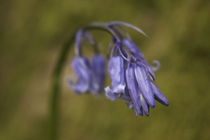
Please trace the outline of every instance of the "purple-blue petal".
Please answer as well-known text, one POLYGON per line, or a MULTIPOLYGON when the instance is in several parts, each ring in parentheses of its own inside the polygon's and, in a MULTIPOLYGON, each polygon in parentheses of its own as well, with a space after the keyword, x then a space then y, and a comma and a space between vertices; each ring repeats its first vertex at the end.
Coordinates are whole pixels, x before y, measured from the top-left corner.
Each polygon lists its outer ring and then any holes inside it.
POLYGON ((143 110, 146 116, 149 116, 149 107, 147 103, 142 94, 140 94, 140 103, 143 110))
POLYGON ((138 89, 137 84, 135 79, 134 68, 132 65, 132 63, 130 67, 129 65, 128 68, 126 70, 126 80, 128 92, 132 100, 136 113, 140 114, 143 112, 140 109, 140 103, 138 89))
POLYGON ((124 63, 123 59, 119 56, 114 56, 109 60, 108 69, 111 80, 111 83, 113 91, 113 92, 120 93, 124 93, 125 91, 125 86, 124 71, 124 63))
POLYGON ((144 57, 144 56, 140 50, 139 49, 137 45, 132 41, 128 39, 124 39, 123 42, 124 45, 129 49, 131 53, 136 59, 136 63, 140 65, 144 65, 149 73, 152 80, 156 79, 155 78, 154 72, 152 68, 148 63, 144 57))
POLYGON ((73 83, 73 80, 71 79, 68 80, 69 86, 74 92, 79 93, 84 93, 88 91, 89 86, 86 82, 80 81, 76 82, 78 83, 73 83))
POLYGON ((105 88, 106 97, 113 101, 119 98, 119 94, 115 93, 111 90, 109 86, 105 88))
POLYGON ((140 60, 144 59, 144 56, 139 49, 135 43, 129 39, 123 39, 123 43, 130 51, 134 56, 139 58, 140 60))
POLYGON ((124 100, 126 104, 129 108, 130 109, 134 109, 134 105, 131 98, 129 94, 129 93, 127 86, 125 89, 125 93, 124 93, 120 95, 120 99, 124 100))
POLYGON ((156 99, 161 103, 164 105, 168 106, 169 104, 168 100, 166 98, 155 84, 155 82, 154 84, 151 80, 150 83, 152 87, 152 89, 156 99))
POLYGON ((91 80, 91 76, 90 65, 87 59, 83 57, 76 57, 72 60, 72 64, 71 65, 73 69, 74 70, 77 77, 77 82, 75 83, 74 84, 72 80, 69 80, 69 85, 74 91, 78 93, 82 93, 87 92, 90 86, 91 80))
POLYGON ((90 91, 93 93, 98 93, 102 91, 104 85, 105 75, 105 60, 103 56, 101 55, 94 55, 92 59, 92 79, 90 91))
POLYGON ((153 92, 151 88, 150 82, 148 76, 146 72, 146 69, 142 66, 135 65, 135 77, 138 84, 139 89, 142 94, 147 102, 151 107, 155 107, 155 101, 153 92))

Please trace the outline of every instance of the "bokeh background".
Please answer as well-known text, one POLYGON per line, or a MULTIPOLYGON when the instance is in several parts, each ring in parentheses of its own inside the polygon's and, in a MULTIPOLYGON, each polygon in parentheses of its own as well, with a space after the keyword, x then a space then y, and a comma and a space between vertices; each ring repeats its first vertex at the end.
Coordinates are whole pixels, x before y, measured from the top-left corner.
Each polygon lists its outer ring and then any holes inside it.
MULTIPOLYGON (((94 21, 105 21, 120 20, 128 22, 141 28, 151 37, 147 40, 137 33, 129 29, 135 41, 140 47, 148 61, 150 62, 154 59, 160 60, 162 66, 160 70, 156 73, 158 86, 170 102, 170 107, 165 107, 157 103, 156 108, 151 110, 150 117, 136 117, 134 112, 128 109, 122 101, 117 101, 113 102, 103 97, 87 95, 77 96, 68 87, 66 81, 69 76, 74 74, 69 66, 70 61, 73 57, 73 52, 69 52, 69 57, 62 76, 62 85, 59 126, 59 140, 118 140, 145 139, 196 140, 205 140, 210 139, 210 45, 210 2, 207 0, 178 0, 174 1, 162 0, 145 0, 141 1, 137 0, 108 0, 104 1, 94 0, 3 0, 0 3, 0 140, 41 140, 47 139, 49 109, 50 85, 52 72, 62 46, 75 31, 78 28, 94 21)), ((104 33, 98 33, 94 32, 100 42, 99 44, 103 51, 106 49, 109 39, 104 33)))

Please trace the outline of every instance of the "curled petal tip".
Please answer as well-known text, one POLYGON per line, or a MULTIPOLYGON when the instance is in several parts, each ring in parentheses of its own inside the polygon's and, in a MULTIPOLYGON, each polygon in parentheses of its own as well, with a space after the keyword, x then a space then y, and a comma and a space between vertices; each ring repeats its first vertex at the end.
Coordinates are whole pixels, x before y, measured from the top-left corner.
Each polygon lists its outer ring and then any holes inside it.
POLYGON ((152 70, 155 71, 159 70, 161 65, 159 61, 158 60, 154 60, 153 63, 154 64, 157 66, 152 66, 152 70))
POLYGON ((106 97, 111 100, 113 101, 119 98, 118 95, 114 94, 110 88, 109 86, 105 88, 106 97))
POLYGON ((116 93, 124 93, 125 89, 125 85, 121 84, 113 88, 113 92, 116 93))
POLYGON ((74 83, 73 82, 71 78, 68 80, 69 86, 73 91, 74 91, 79 94, 82 93, 84 93, 88 91, 88 85, 85 83, 80 82, 74 83))

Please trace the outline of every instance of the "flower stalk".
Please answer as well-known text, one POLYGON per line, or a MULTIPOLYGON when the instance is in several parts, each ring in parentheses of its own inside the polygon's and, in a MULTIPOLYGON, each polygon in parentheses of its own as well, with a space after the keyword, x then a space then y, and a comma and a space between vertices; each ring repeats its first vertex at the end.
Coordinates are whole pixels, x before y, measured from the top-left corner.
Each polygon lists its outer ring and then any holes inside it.
POLYGON ((53 72, 52 79, 52 88, 50 100, 50 115, 49 122, 50 120, 49 131, 49 139, 52 140, 57 140, 58 136, 58 132, 59 124, 58 126, 59 114, 61 112, 59 112, 60 90, 61 74, 68 55, 69 50, 70 51, 72 43, 74 42, 74 38, 76 38, 73 36, 64 44, 61 51, 57 62, 53 72))

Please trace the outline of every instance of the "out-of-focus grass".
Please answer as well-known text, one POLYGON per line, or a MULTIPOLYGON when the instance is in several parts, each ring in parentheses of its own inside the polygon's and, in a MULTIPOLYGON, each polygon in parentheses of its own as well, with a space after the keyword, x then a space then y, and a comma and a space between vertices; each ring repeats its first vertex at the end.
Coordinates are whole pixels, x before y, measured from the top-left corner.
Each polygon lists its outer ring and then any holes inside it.
MULTIPOLYGON (((105 1, 57 0, 48 1, 34 0, 12 0, 10 1, 1 1, 0 8, 0 14, 1 18, 0 27, 0 97, 0 139, 32 140, 43 139, 47 137, 48 102, 50 87, 50 77, 59 52, 62 44, 76 29, 83 25, 93 21, 100 21, 123 20, 138 26, 142 28, 150 37, 150 39, 145 39, 131 30, 132 36, 150 62, 154 59, 160 60, 162 67, 157 73, 157 83, 170 102, 170 106, 167 108, 157 103, 157 107, 151 111, 151 117, 135 117, 135 113, 129 110, 124 103, 120 101, 112 102, 105 98, 88 95, 77 96, 67 88, 66 79, 72 72, 67 64, 63 77, 63 88, 61 103, 60 134, 60 139, 98 139, 102 140, 111 139, 119 139, 123 140, 138 139, 182 139, 186 140, 195 139, 209 139, 210 123, 210 111, 209 113, 210 101, 209 73, 210 47, 209 39, 210 27, 209 8, 210 4, 208 1, 190 0, 169 2, 165 0, 154 1, 125 1, 119 0, 113 1, 109 0, 105 1)), ((103 42, 103 35, 99 32, 102 48, 109 41, 107 37, 103 42)), ((69 61, 73 56, 73 52, 70 52, 69 61)))

